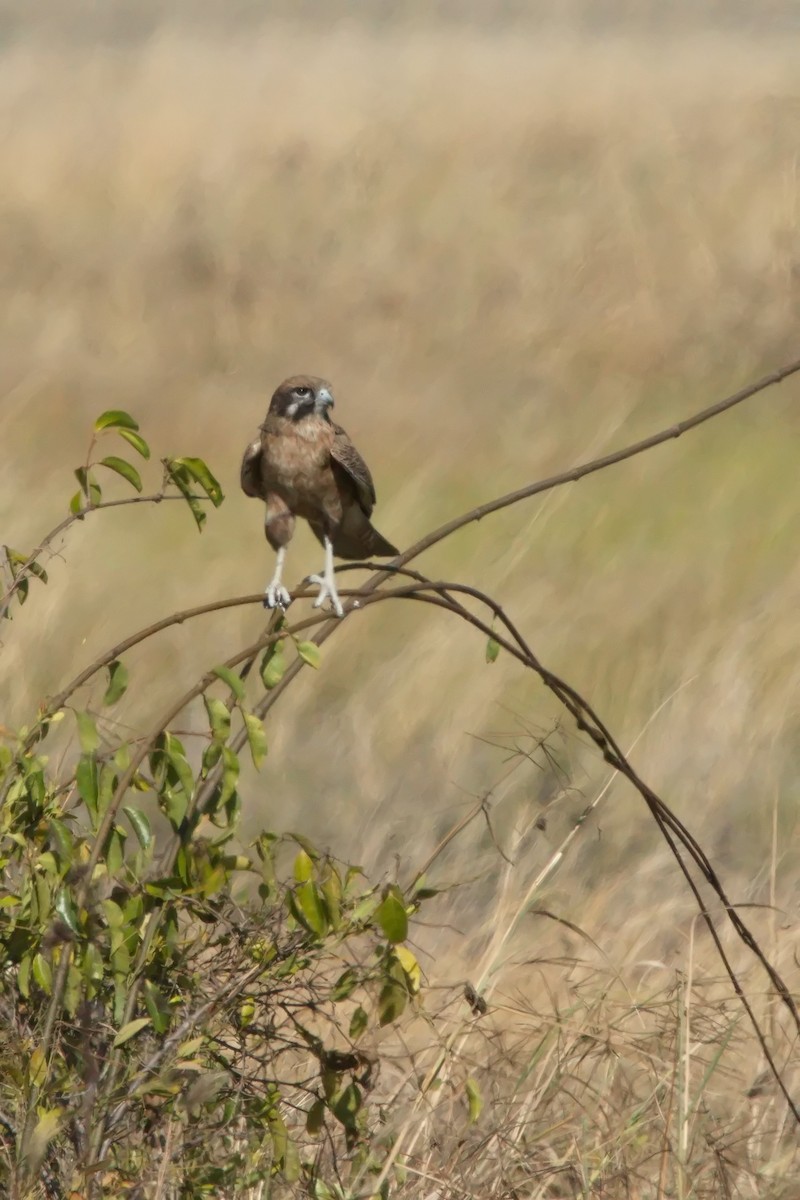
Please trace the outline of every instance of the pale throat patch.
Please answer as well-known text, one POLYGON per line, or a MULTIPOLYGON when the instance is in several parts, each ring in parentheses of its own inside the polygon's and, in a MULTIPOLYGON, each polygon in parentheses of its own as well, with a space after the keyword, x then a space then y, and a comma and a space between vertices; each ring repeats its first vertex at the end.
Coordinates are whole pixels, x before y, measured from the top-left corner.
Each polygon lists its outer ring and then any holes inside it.
POLYGON ((294 434, 306 440, 313 441, 317 441, 321 434, 327 433, 330 429, 330 423, 314 411, 306 417, 296 422, 293 427, 294 434))

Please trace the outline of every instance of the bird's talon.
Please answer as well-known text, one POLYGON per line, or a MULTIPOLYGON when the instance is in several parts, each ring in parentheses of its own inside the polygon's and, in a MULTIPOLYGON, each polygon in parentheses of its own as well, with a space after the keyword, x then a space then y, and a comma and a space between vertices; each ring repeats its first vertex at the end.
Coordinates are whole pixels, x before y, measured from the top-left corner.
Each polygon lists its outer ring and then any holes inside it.
POLYGON ((306 581, 310 584, 316 584, 319 588, 319 593, 313 604, 314 608, 321 608, 326 600, 330 600, 331 606, 338 617, 344 617, 344 612, 334 585, 329 582, 324 576, 316 575, 310 575, 306 581))
POLYGON ((270 609, 279 608, 284 611, 288 608, 291 603, 291 597, 286 589, 279 585, 269 585, 266 590, 263 602, 265 608, 270 609))

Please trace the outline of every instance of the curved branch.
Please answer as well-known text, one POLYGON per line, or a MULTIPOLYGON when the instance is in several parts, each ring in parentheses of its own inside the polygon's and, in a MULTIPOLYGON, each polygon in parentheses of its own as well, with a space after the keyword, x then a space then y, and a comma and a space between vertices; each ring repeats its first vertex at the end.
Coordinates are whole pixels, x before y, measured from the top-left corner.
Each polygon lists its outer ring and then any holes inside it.
MULTIPOLYGON (((759 960, 800 1034, 800 1015, 789 988, 767 957, 730 900, 710 861, 697 840, 652 788, 643 781, 592 706, 574 688, 541 664, 519 631, 497 602, 477 588, 445 581, 433 582, 420 577, 397 588, 374 591, 366 595, 355 593, 363 607, 389 599, 412 599, 442 608, 465 620, 497 643, 525 666, 535 672, 575 719, 579 729, 587 733, 611 767, 623 775, 643 798, 690 888, 736 994, 747 1014, 768 1064, 796 1120, 800 1125, 800 1112, 781 1077, 755 1015, 727 955, 695 881, 676 843, 683 846, 717 896, 738 937, 759 960), (484 604, 507 631, 508 638, 452 598, 456 595, 467 596, 484 604)), ((262 718, 275 702, 279 686, 266 695, 255 710, 262 718)), ((304 664, 298 659, 291 667, 293 678, 304 664)), ((324 641, 329 621, 316 640, 324 641)), ((194 808, 201 808, 201 799, 198 795, 194 808)))
MULTIPOLYGON (((417 557, 426 550, 467 525, 521 501, 582 478, 627 460, 669 441, 677 438, 793 375, 800 372, 799 358, 727 397, 705 408, 694 415, 619 450, 587 462, 576 467, 525 486, 479 506, 451 520, 424 537, 392 561, 389 566, 399 567, 417 557)), ((387 578, 385 570, 380 572, 383 578, 387 578)))
MULTIPOLYGON (((75 523, 82 520, 89 514, 103 509, 119 507, 132 504, 157 503, 173 500, 184 500, 183 495, 172 495, 162 492, 144 496, 140 495, 95 503, 89 503, 77 513, 71 513, 46 534, 39 545, 30 553, 26 561, 20 565, 12 582, 0 599, 0 615, 4 613, 10 601, 18 590, 22 581, 30 575, 32 566, 38 561, 40 555, 48 549, 60 534, 65 532, 75 523)), ((208 500, 206 496, 196 496, 198 500, 208 500)))
POLYGON ((247 596, 232 598, 214 602, 179 611, 144 628, 124 639, 96 659, 76 676, 55 696, 49 697, 40 719, 44 720, 62 707, 70 696, 101 670, 119 657, 128 650, 167 628, 178 625, 202 615, 235 607, 263 602, 263 594, 252 594, 247 596))

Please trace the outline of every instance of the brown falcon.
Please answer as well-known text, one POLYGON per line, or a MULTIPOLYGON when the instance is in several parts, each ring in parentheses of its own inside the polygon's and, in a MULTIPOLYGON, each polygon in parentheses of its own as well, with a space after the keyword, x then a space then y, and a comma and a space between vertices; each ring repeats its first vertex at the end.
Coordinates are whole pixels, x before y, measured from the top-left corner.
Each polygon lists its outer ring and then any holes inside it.
POLYGON ((265 606, 286 608, 291 599, 281 580, 287 547, 293 535, 296 517, 305 518, 325 550, 324 574, 308 577, 320 587, 315 608, 329 599, 337 615, 344 615, 335 585, 333 556, 356 560, 374 556, 395 556, 399 551, 377 532, 369 521, 377 497, 369 469, 345 431, 330 419, 330 410, 335 403, 329 383, 315 376, 297 375, 285 380, 275 391, 259 438, 246 447, 241 468, 241 486, 246 494, 265 501, 265 535, 277 555, 275 571, 265 591, 265 606))

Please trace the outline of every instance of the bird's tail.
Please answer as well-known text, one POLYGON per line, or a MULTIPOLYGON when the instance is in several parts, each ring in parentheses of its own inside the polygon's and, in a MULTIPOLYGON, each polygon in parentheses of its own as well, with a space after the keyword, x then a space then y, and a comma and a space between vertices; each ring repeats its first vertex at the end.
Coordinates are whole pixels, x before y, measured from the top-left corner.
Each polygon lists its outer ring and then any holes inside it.
POLYGON ((380 557, 393 557, 399 554, 399 550, 390 543, 370 524, 365 522, 364 527, 359 530, 357 536, 351 531, 345 532, 342 528, 338 531, 333 543, 334 554, 341 558, 357 560, 375 556, 380 557))

